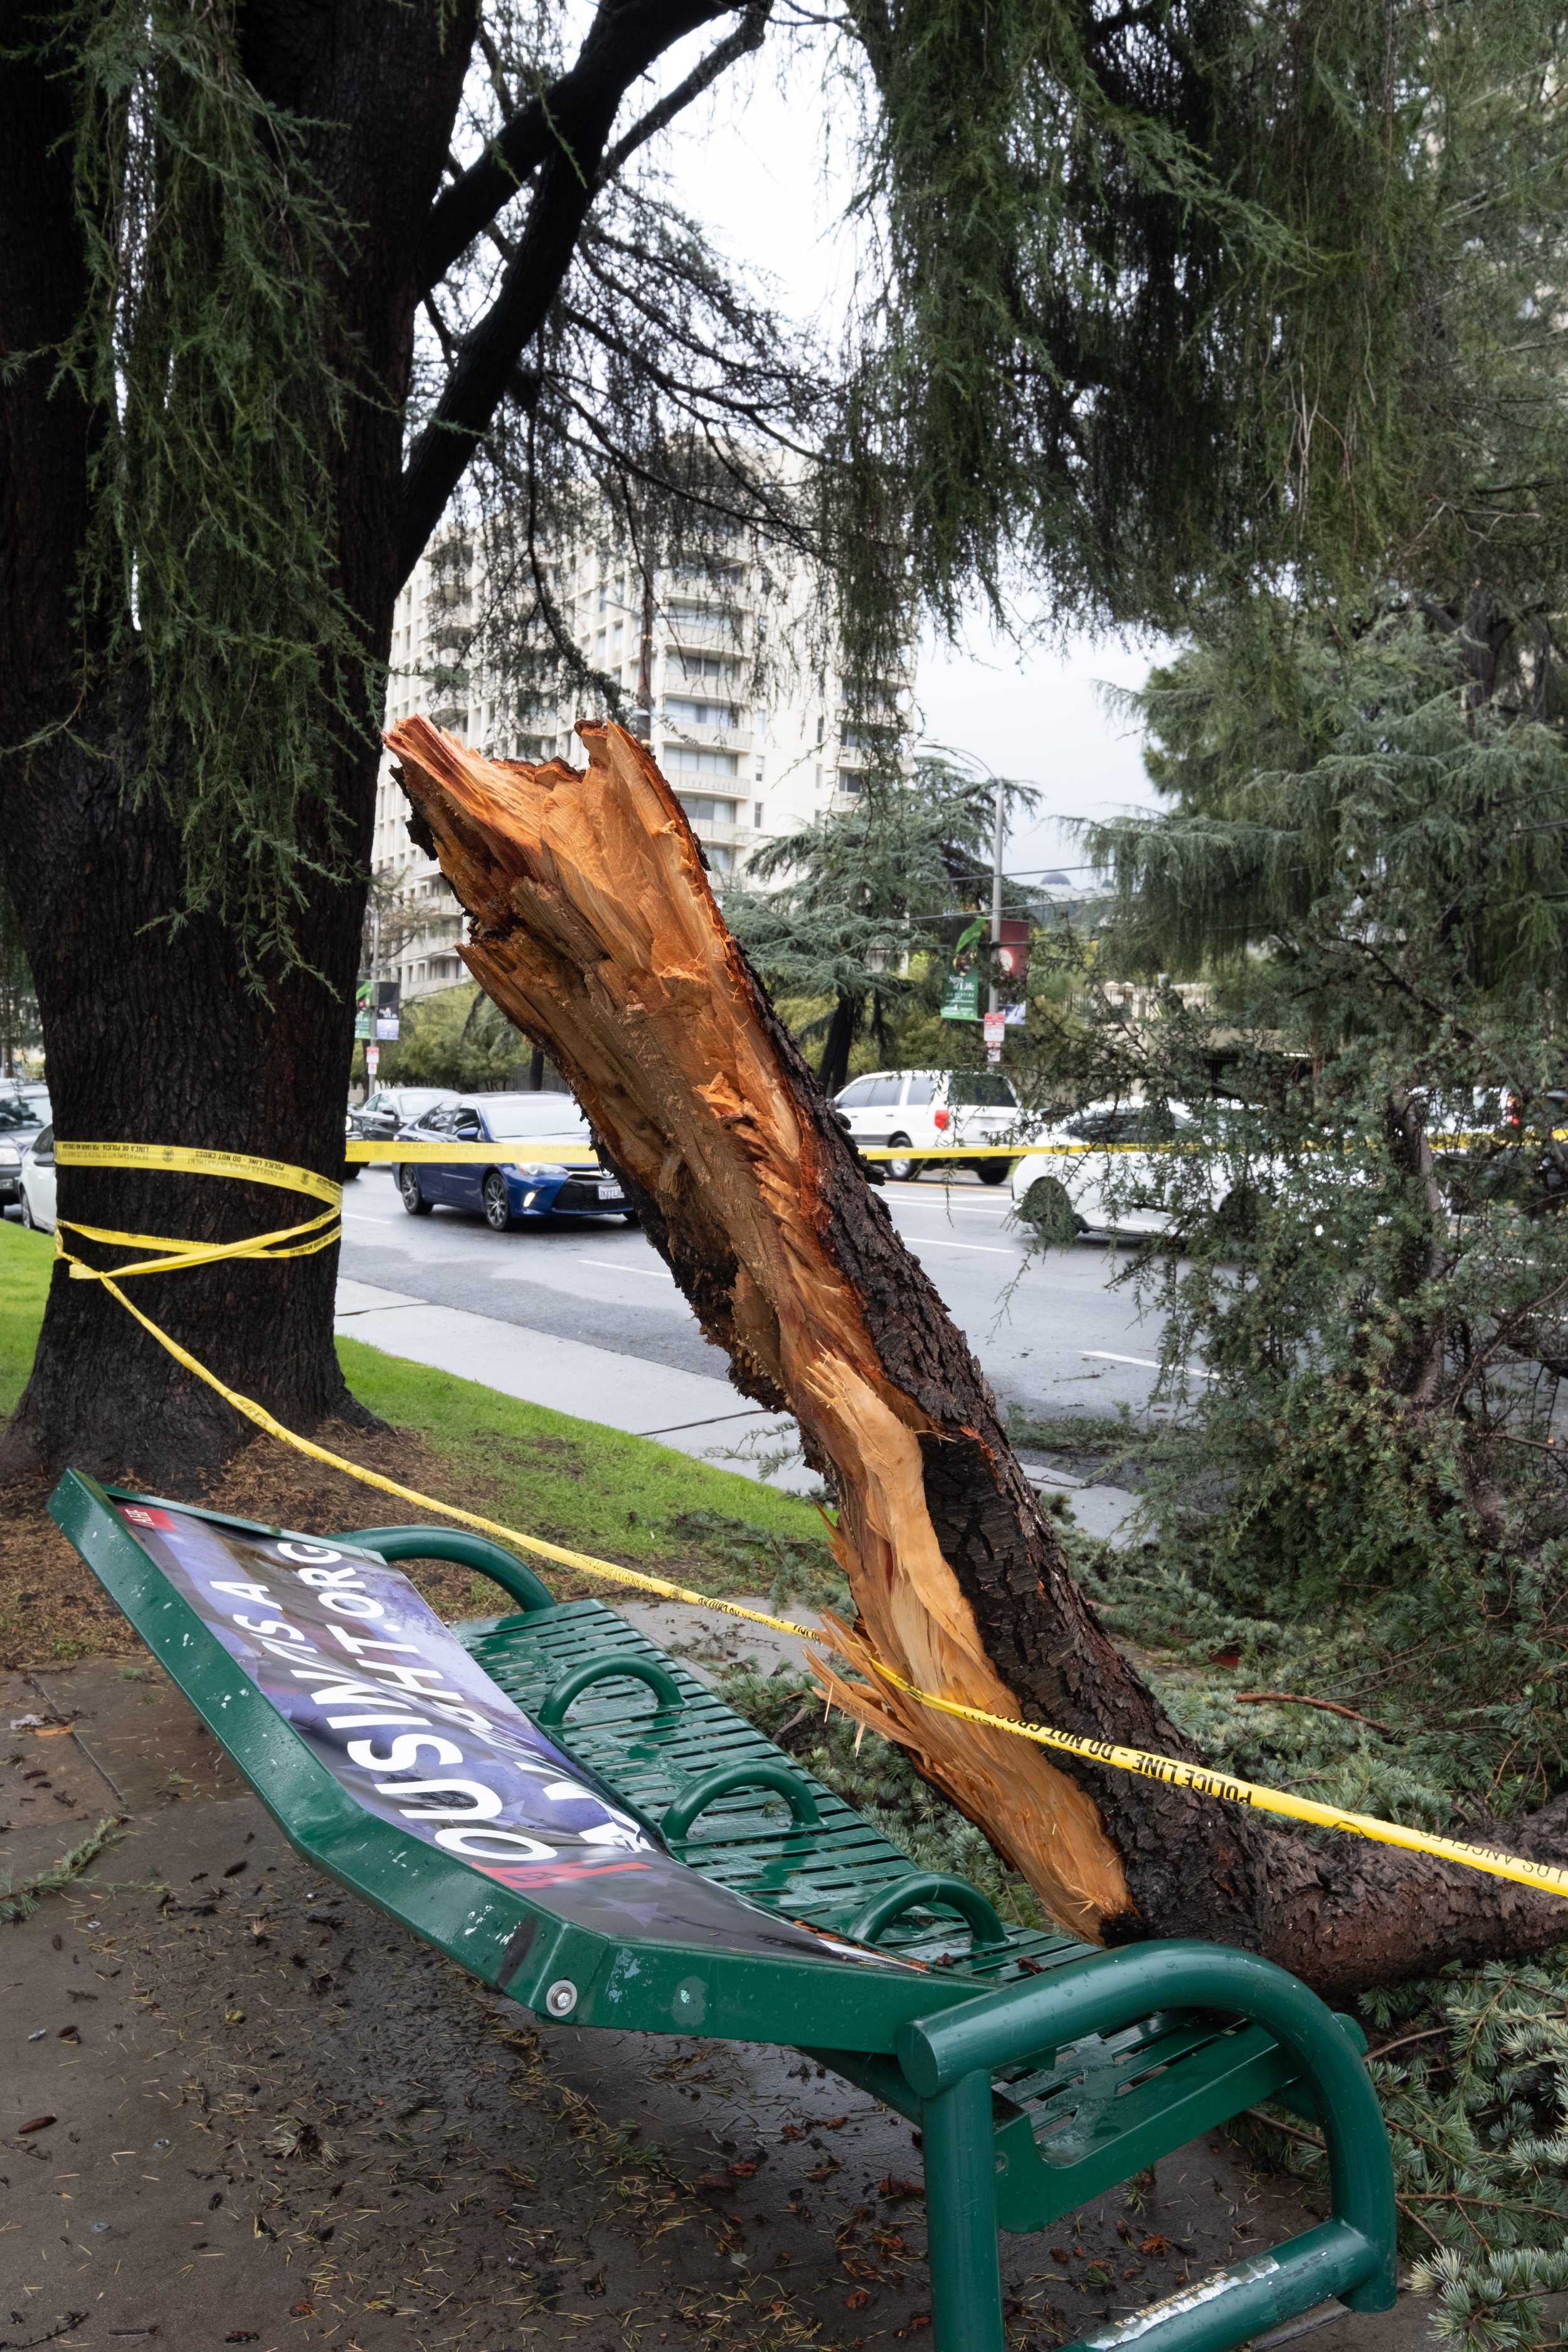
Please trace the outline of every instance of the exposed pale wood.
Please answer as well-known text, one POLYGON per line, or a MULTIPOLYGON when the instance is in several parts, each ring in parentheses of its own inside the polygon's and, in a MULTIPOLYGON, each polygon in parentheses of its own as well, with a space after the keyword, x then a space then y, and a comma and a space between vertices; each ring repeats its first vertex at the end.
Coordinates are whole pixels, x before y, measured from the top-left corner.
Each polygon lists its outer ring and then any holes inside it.
MULTIPOLYGON (((1194 1752, 1095 1622, 1067 1570, 1058 1539, 1009 1448, 990 1390, 918 1262, 911 1257, 716 908, 689 826, 647 752, 619 729, 582 725, 588 768, 489 761, 415 719, 388 735, 425 840, 474 920, 466 960, 488 993, 559 1066, 626 1178, 648 1232, 745 1395, 798 1416, 809 1459, 830 1474, 840 1507, 837 1544, 860 1612, 855 1637, 910 1681, 1002 1715, 1020 1715, 1092 1738, 1190 1758, 1194 1752)), ((1562 1939, 1566 1912, 1559 1900, 1350 1839, 1313 1841, 1243 1811, 1076 1759, 1060 1768, 1036 1748, 838 1680, 836 1701, 891 1734, 1021 1869, 1062 1924, 1112 1943, 1148 1934, 1213 1936, 1266 1952, 1333 1995, 1433 1969, 1446 1959, 1530 1951, 1562 1939)), ((1490 1843, 1558 1857, 1567 1798, 1521 1826, 1489 1829, 1490 1843)))

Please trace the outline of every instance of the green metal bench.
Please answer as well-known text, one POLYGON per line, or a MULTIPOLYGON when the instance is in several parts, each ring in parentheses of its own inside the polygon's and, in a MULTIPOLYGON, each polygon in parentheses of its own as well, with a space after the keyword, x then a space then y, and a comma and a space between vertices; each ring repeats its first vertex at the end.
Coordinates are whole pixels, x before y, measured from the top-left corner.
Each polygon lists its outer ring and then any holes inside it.
POLYGON ((50 1512, 247 1778, 289 1841, 319 1867, 523 2006, 572 2022, 792 2045, 877 2095, 921 2128, 937 2352, 1000 2352, 1004 2341, 997 2230, 1031 2232, 1263 2099, 1314 2119, 1330 2149, 1331 2217, 1309 2231, 1081 2339, 1068 2352, 1221 2352, 1329 2298, 1376 2311, 1394 2301, 1394 2221, 1391 2159, 1358 2029, 1268 1961, 1189 1940, 1099 1951, 1060 1933, 1008 1928, 967 1882, 921 1871, 858 1814, 602 1602, 559 1602, 518 1559, 472 1532, 400 1526, 321 1539, 99 1486, 71 1472, 51 1497, 50 1512), (462 1562, 497 1581, 518 1605, 513 1614, 445 1629, 394 1564, 414 1557, 462 1562))

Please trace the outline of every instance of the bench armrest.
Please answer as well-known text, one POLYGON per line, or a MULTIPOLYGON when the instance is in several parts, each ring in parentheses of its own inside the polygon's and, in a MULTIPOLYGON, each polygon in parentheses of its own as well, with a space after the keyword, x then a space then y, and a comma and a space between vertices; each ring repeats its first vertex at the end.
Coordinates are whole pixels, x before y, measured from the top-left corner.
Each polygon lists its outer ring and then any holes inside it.
POLYGON ((904 2076, 922 2101, 939 2100, 962 2082, 1096 2035, 1112 2034, 1156 2011, 1193 2009, 1230 2013, 1261 2024, 1298 2063, 1314 2100, 1328 2149, 1334 2217, 1353 2229, 1382 2259, 1346 2298, 1356 2308, 1384 2309, 1393 2302, 1394 2246, 1393 2173, 1385 2130, 1369 2075, 1349 2036, 1322 2001, 1285 1971, 1254 1954, 1192 1941, 1151 1942, 1089 1957, 1042 1977, 900 2026, 896 2050, 904 2076))
POLYGON ((351 1530, 341 1534, 337 1540, 375 1551, 390 1563, 414 1557, 448 1560, 476 1570, 501 1586, 524 1612, 555 1605, 553 1594, 535 1573, 501 1547, 474 1531, 436 1527, 397 1526, 351 1530))

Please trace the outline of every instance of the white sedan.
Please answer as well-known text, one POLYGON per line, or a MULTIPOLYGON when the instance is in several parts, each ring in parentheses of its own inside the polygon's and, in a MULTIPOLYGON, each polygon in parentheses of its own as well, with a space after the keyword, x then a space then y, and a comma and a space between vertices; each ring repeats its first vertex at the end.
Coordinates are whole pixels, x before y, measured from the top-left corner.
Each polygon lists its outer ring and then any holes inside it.
MULTIPOLYGON (((1248 1202, 1282 1183, 1286 1172, 1280 1161, 1258 1151, 1241 1119, 1226 1150, 1211 1129, 1201 1149, 1203 1131, 1189 1108, 1174 1101, 1158 1107, 1104 1102, 1091 1106, 1058 1128, 1015 1167, 1010 1183, 1015 1214, 1048 1242, 1064 1245, 1078 1234, 1149 1236, 1165 1234, 1180 1215, 1205 1205, 1225 1219, 1247 1217, 1248 1202)), ((1326 1152, 1315 1164, 1321 1181, 1331 1188, 1338 1180, 1336 1158, 1326 1152)), ((1299 1169, 1293 1181, 1299 1192, 1302 1182, 1299 1169)))
MULTIPOLYGON (((1168 1151, 1194 1120, 1185 1106, 1169 1103, 1161 1113, 1144 1106, 1102 1103, 1091 1106, 1062 1124, 1014 1167, 1010 1184, 1015 1210, 1025 1222, 1043 1227, 1052 1241, 1066 1242, 1073 1234, 1158 1234, 1169 1229, 1174 1213, 1168 1151), (1033 1187, 1044 1181, 1050 1190, 1029 1200, 1033 1187)), ((1226 1190, 1223 1173, 1216 1166, 1213 1181, 1226 1190)))
POLYGON ((53 1129, 51 1125, 41 1129, 24 1150, 20 1171, 21 1221, 25 1227, 42 1232, 54 1232, 56 1214, 56 1170, 53 1129))

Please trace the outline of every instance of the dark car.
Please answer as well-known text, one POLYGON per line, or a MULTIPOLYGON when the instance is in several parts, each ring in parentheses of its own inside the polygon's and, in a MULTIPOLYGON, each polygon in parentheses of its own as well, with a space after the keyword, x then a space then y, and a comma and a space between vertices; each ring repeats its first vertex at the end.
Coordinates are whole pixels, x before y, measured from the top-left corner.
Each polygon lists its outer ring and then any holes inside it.
POLYGON ((637 1219, 615 1171, 604 1162, 574 1164, 551 1159, 552 1147, 595 1145, 589 1125, 570 1095, 529 1092, 461 1097, 454 1103, 438 1104, 402 1131, 399 1140, 426 1143, 447 1139, 464 1143, 487 1142, 497 1147, 494 1163, 420 1161, 397 1164, 397 1179, 405 1210, 411 1215, 427 1214, 437 1204, 481 1211, 493 1231, 506 1231, 521 1219, 618 1215, 634 1223, 637 1219))
MULTIPOLYGON (((359 1107, 351 1107, 346 1117, 346 1139, 390 1140, 436 1106, 454 1105, 458 1098, 456 1090, 426 1087, 398 1087, 375 1089, 359 1107)), ((361 1173, 361 1163, 350 1162, 344 1173, 352 1181, 361 1173)))
POLYGON ((47 1089, 40 1083, 0 1079, 0 1207, 15 1204, 21 1201, 20 1177, 24 1151, 52 1117, 47 1089))

